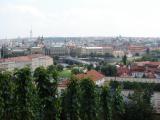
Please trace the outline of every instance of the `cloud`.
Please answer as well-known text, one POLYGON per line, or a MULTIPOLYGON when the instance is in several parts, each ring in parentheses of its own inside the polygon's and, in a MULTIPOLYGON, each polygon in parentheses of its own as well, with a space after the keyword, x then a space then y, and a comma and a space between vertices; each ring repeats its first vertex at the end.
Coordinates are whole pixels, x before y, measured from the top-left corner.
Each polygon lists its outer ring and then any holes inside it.
POLYGON ((37 8, 30 5, 24 5, 10 4, 3 4, 5 5, 1 5, 0 8, 0 13, 3 14, 9 14, 13 13, 13 14, 17 13, 22 14, 28 14, 33 16, 38 17, 44 18, 46 16, 42 13, 44 12, 42 12, 38 9, 37 8))
POLYGON ((0 33, 4 31, 8 34, 14 33, 15 37, 18 34, 23 36, 23 34, 29 31, 31 24, 34 32, 37 35, 41 34, 46 33, 46 35, 55 35, 59 36, 68 35, 72 36, 73 35, 107 35, 118 35, 120 34, 130 36, 159 36, 160 26, 159 22, 160 20, 160 15, 159 13, 160 9, 159 5, 160 1, 158 0, 7 0, 11 2, 0 2, 0 17, 1 15, 0 24, 1 28, 0 33))

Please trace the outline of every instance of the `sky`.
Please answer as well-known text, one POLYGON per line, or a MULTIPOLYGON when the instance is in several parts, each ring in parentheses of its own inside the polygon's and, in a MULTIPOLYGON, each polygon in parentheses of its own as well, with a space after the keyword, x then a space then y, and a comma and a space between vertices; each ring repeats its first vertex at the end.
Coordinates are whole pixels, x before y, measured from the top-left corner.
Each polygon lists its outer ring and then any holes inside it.
POLYGON ((70 36, 116 36, 120 35, 124 36, 141 37, 160 37, 160 0, 0 0, 0 39, 8 38, 25 37, 29 37, 29 33, 32 28, 34 38, 42 35, 46 37, 65 36, 63 37, 70 36))

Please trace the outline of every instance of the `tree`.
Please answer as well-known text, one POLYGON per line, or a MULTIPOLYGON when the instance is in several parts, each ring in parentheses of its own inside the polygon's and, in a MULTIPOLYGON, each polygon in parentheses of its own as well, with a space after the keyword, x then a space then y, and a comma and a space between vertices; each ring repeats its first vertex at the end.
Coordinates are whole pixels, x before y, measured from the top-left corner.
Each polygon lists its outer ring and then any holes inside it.
POLYGON ((90 72, 91 69, 93 69, 93 64, 89 64, 88 66, 87 64, 87 68, 90 72))
POLYGON ((67 120, 67 111, 68 113, 67 104, 68 104, 67 101, 67 94, 66 96, 67 93, 65 89, 64 91, 62 91, 60 96, 61 104, 60 105, 61 109, 60 116, 60 120, 67 120))
POLYGON ((149 91, 148 90, 146 91, 147 90, 143 91, 135 90, 133 94, 129 96, 129 99, 132 101, 125 105, 126 112, 125 110, 124 120, 151 120, 155 119, 153 117, 153 109, 151 105, 150 100, 148 102, 148 97, 149 99, 151 98, 151 94, 150 93, 148 94, 149 91))
POLYGON ((102 86, 102 90, 100 96, 101 111, 101 115, 99 116, 101 116, 101 120, 112 120, 112 98, 111 94, 110 89, 108 86, 104 86, 103 88, 102 86))
POLYGON ((98 66, 96 66, 95 70, 98 71, 100 71, 101 67, 99 64, 98 66))
POLYGON ((60 71, 62 71, 63 70, 63 66, 59 64, 57 66, 57 70, 60 71))
POLYGON ((79 86, 78 82, 75 78, 71 78, 71 80, 67 88, 66 98, 67 104, 67 119, 70 120, 79 120, 79 86))
POLYGON ((121 89, 119 85, 115 90, 115 91, 113 95, 113 120, 123 120, 124 108, 124 103, 123 98, 121 94, 121 89))
POLYGON ((101 71, 104 75, 109 76, 116 76, 117 72, 116 66, 114 65, 107 65, 109 64, 102 66, 101 71))
POLYGON ((40 67, 36 69, 34 73, 35 80, 37 84, 38 96, 39 96, 40 104, 41 112, 40 110, 41 119, 44 120, 42 119, 49 120, 57 120, 59 117, 59 101, 57 97, 58 97, 57 94, 57 77, 56 73, 53 72, 51 75, 51 73, 49 74, 47 70, 43 67, 40 67))
POLYGON ((15 87, 13 82, 11 73, 7 72, 3 72, 5 73, 0 73, 0 119, 3 120, 9 120, 14 119, 14 98, 13 100, 14 94, 14 87, 15 87))
POLYGON ((121 85, 120 82, 116 81, 115 81, 110 81, 109 86, 112 88, 110 89, 114 89, 119 88, 117 87, 121 85))
POLYGON ((146 50, 146 54, 150 54, 150 49, 148 47, 146 50))
POLYGON ((15 97, 16 103, 16 109, 15 107, 16 112, 15 117, 16 115, 16 120, 31 120, 35 119, 35 115, 33 105, 34 107, 34 99, 35 95, 33 94, 34 92, 34 88, 35 84, 34 86, 31 76, 31 72, 29 68, 27 67, 19 70, 15 73, 16 87, 15 97))
POLYGON ((125 66, 127 63, 127 56, 125 54, 122 58, 122 61, 125 66))
POLYGON ((143 56, 142 57, 139 61, 158 61, 158 59, 157 58, 153 58, 151 55, 147 54, 143 56))
POLYGON ((47 69, 48 71, 49 72, 57 71, 57 69, 56 65, 50 65, 50 67, 49 65, 47 69))
POLYGON ((75 75, 83 72, 80 68, 73 68, 71 71, 72 74, 76 74, 75 75))
POLYGON ((80 92, 81 90, 80 99, 80 116, 82 120, 96 120, 96 112, 95 103, 96 105, 95 96, 95 85, 93 81, 89 79, 83 79, 80 84, 80 92))

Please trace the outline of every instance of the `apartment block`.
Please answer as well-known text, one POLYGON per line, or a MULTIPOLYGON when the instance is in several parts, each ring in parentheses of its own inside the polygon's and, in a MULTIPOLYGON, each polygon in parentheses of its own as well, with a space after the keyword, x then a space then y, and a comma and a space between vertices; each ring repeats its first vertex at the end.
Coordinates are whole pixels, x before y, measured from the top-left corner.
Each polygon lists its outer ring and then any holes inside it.
POLYGON ((26 56, 14 57, 10 58, 0 59, 0 70, 8 70, 10 71, 15 69, 16 68, 20 68, 18 69, 25 67, 25 66, 29 66, 33 72, 36 68, 41 66, 46 67, 53 64, 53 59, 51 57, 40 54, 33 54, 31 55, 26 56))

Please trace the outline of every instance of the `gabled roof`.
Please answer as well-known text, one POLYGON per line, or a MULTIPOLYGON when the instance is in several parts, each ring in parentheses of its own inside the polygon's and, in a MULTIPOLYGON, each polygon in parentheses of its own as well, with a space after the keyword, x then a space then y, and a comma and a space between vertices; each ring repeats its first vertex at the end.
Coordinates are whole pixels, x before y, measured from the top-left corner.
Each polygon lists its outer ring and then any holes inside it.
POLYGON ((121 66, 117 68, 117 75, 120 76, 128 76, 130 72, 129 68, 128 68, 125 66, 121 66))
MULTIPOLYGON (((42 57, 45 55, 39 54, 31 54, 33 55, 23 56, 16 57, 8 58, 2 58, 0 59, 0 63, 5 62, 30 62, 33 58, 37 58, 42 57)), ((47 56, 45 56, 45 57, 46 57, 47 56)))
POLYGON ((30 58, 26 56, 22 56, 18 57, 7 58, 3 59, 5 58, 0 59, 1 64, 3 62, 27 62, 31 61, 31 58, 30 58))
POLYGON ((142 61, 140 62, 135 62, 135 64, 140 65, 142 66, 147 65, 159 66, 160 64, 160 62, 156 62, 146 61, 142 61))
POLYGON ((75 77, 79 79, 89 78, 94 81, 96 81, 104 78, 105 76, 99 72, 98 72, 95 70, 91 70, 85 73, 79 74, 78 73, 75 77))
POLYGON ((132 67, 131 68, 131 72, 144 72, 145 71, 145 67, 143 66, 134 66, 132 67))
POLYGON ((127 47, 129 48, 127 49, 132 50, 145 50, 147 48, 143 46, 131 45, 127 47))

